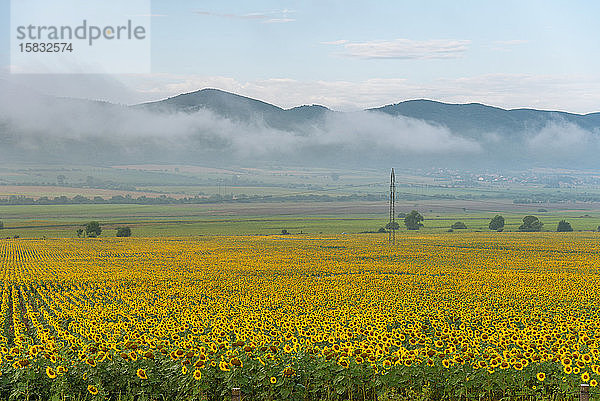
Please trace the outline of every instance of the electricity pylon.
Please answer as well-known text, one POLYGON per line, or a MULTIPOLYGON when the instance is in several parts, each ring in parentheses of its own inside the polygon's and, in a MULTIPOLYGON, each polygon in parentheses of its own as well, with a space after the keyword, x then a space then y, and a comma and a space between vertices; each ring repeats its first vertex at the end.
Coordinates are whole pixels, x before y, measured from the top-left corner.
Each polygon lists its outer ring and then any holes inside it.
POLYGON ((395 245, 395 233, 396 229, 395 214, 395 177, 394 170, 392 167, 390 178, 390 190, 389 207, 388 242, 395 245))

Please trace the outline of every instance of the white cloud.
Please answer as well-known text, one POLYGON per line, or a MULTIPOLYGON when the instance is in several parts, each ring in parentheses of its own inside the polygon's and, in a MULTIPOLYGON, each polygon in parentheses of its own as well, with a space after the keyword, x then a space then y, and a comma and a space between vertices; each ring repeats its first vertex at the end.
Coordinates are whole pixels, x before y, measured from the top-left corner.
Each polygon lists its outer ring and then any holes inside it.
POLYGON ((320 42, 321 44, 330 45, 339 45, 344 44, 350 42, 347 40, 343 40, 344 39, 340 40, 328 41, 320 42))
POLYGON ((389 41, 382 40, 378 41, 358 42, 338 41, 327 43, 335 45, 341 44, 345 48, 341 54, 345 56, 364 59, 440 59, 461 58, 467 50, 471 41, 467 40, 432 40, 420 41, 405 39, 402 38, 389 41))
POLYGON ((268 12, 256 12, 243 14, 229 13, 218 13, 216 12, 199 10, 193 12, 199 15, 210 16, 234 19, 251 20, 255 20, 264 23, 282 23, 293 22, 296 20, 289 17, 289 14, 294 13, 294 10, 283 9, 285 10, 276 10, 268 12))
POLYGON ((392 116, 381 113, 373 113, 361 111, 347 114, 334 114, 328 117, 324 132, 310 138, 311 141, 321 145, 352 146, 365 151, 372 148, 381 149, 393 149, 404 153, 435 154, 450 152, 461 154, 471 154, 481 152, 482 148, 480 144, 472 140, 456 136, 445 127, 435 126, 420 120, 399 116, 392 116))
MULTIPOLYGON (((481 153, 481 146, 477 142, 456 136, 446 128, 402 116, 395 117, 382 113, 357 112, 351 113, 330 113, 323 121, 298 126, 293 130, 281 130, 270 126, 260 117, 241 120, 224 118, 202 109, 193 113, 179 112, 160 113, 142 108, 129 108, 103 105, 93 102, 56 101, 51 98, 40 97, 27 91, 0 90, 0 119, 19 133, 18 140, 10 144, 12 150, 45 151, 44 144, 59 138, 58 143, 91 144, 100 139, 109 151, 116 149, 138 155, 145 150, 159 149, 166 154, 189 154, 189 150, 196 149, 205 156, 215 152, 225 152, 235 160, 260 156, 278 156, 320 158, 315 153, 355 160, 357 156, 369 155, 377 158, 404 155, 459 155, 481 153), (31 115, 38 116, 32 120, 31 115)), ((60 146, 49 151, 60 151, 60 146)))
POLYGON ((571 151, 580 151, 591 150, 591 147, 597 148, 597 144, 594 137, 591 132, 583 129, 575 124, 560 120, 550 122, 532 137, 528 139, 527 144, 533 150, 540 151, 563 152, 567 149, 571 151))

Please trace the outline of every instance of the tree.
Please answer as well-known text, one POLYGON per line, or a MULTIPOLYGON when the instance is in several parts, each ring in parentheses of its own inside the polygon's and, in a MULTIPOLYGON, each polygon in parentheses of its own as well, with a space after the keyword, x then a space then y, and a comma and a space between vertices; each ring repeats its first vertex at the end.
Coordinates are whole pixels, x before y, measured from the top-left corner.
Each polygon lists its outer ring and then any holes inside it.
POLYGON ((492 218, 489 224, 489 229, 492 230, 498 230, 503 229, 505 224, 505 220, 503 216, 499 215, 497 215, 493 218, 492 218))
POLYGON ((573 230, 573 229, 570 223, 565 220, 560 220, 557 227, 557 232, 572 232, 573 230))
POLYGON ((424 219, 422 215, 417 211, 413 210, 405 217, 404 222, 406 227, 410 230, 417 230, 421 227, 423 227, 423 224, 421 223, 424 219))
POLYGON ((89 237, 96 237, 101 235, 102 230, 100 225, 99 222, 95 221, 90 221, 85 227, 86 236, 89 237))
POLYGON ((541 231, 543 225, 540 221, 536 216, 528 215, 523 218, 523 223, 519 228, 520 231, 533 232, 537 232, 541 231))
POLYGON ((399 229, 399 225, 398 222, 397 222, 393 221, 395 222, 390 222, 386 224, 385 229, 392 230, 397 230, 399 229))
POLYGON ((386 231, 385 227, 380 227, 378 231, 378 233, 386 233, 386 231))
POLYGON ((287 229, 282 229, 281 234, 284 235, 288 235, 289 233, 287 229))
POLYGON ((119 227, 117 230, 116 236, 119 237, 130 237, 131 235, 131 231, 130 227, 119 227))
POLYGON ((77 237, 79 238, 83 235, 84 231, 84 230, 80 228, 80 229, 77 230, 77 237))
POLYGON ((466 224, 460 221, 458 221, 453 224, 452 223, 451 229, 467 229, 467 228, 466 224))

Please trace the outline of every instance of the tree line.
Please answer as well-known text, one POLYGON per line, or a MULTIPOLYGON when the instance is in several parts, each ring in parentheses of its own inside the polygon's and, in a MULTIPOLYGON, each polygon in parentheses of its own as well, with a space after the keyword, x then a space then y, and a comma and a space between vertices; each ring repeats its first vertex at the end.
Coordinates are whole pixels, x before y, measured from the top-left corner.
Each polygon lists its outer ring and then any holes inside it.
MULTIPOLYGON (((102 231, 102 227, 98 221, 91 221, 82 228, 80 228, 76 231, 77 237, 91 238, 95 238, 101 235, 102 231)), ((116 237, 129 237, 133 234, 130 227, 118 227, 116 230, 116 237)))
POLYGON ((378 201, 387 199, 387 195, 381 194, 358 194, 334 196, 330 195, 306 194, 295 194, 274 196, 272 195, 241 195, 219 195, 184 197, 178 198, 163 195, 156 197, 150 197, 144 196, 136 197, 116 195, 109 198, 105 198, 98 196, 92 198, 79 195, 73 197, 59 196, 51 198, 47 197, 34 198, 23 196, 12 196, 4 198, 0 198, 0 205, 61 205, 84 204, 133 204, 152 205, 175 204, 206 204, 226 202, 248 203, 255 202, 311 201, 326 202, 361 201, 378 201))
MULTIPOLYGON (((397 216, 403 218, 406 229, 411 230, 419 230, 423 225, 424 217, 418 211, 412 210, 409 214, 402 213, 397 216)), ((544 225, 537 216, 528 215, 522 218, 522 223, 517 229, 522 232, 540 232, 544 225)), ((505 224, 505 218, 501 215, 496 215, 489 221, 488 228, 491 230, 500 232, 504 230, 505 224)), ((573 227, 567 220, 560 220, 557 226, 556 232, 573 232, 573 227)), ((386 226, 379 229, 379 232, 386 232, 386 230, 398 230, 400 227, 398 222, 389 222, 386 226)), ((467 225, 461 221, 457 221, 451 225, 449 231, 467 229, 467 225)), ((600 231, 600 226, 598 226, 596 231, 600 231)))

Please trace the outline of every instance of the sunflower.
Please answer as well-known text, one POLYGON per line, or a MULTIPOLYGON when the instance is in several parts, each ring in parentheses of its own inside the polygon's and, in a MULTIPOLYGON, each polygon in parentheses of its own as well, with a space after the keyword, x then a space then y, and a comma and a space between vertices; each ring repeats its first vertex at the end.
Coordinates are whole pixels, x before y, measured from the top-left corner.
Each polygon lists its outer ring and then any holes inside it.
POLYGON ((537 373, 537 379, 540 381, 544 381, 545 377, 545 373, 541 372, 537 373))
POLYGON ((196 369, 197 370, 194 370, 193 376, 195 380, 200 380, 202 375, 200 370, 196 369))
POLYGON ((588 372, 587 371, 582 374, 581 375, 581 380, 585 382, 588 382, 590 380, 590 376, 588 372))
POLYGON ((599 384, 598 383, 595 379, 592 379, 590 382, 590 386, 595 387, 599 384))
POLYGON ((186 366, 185 365, 181 367, 183 368, 181 369, 182 375, 186 375, 188 370, 186 366))
POLYGON ((232 370, 228 367, 228 363, 224 361, 220 361, 222 362, 219 362, 219 369, 222 371, 228 371, 232 370))
POLYGON ((92 385, 88 385, 88 387, 87 388, 90 394, 95 395, 98 393, 98 390, 96 386, 92 385))
POLYGON ((52 379, 56 378, 57 374, 56 373, 51 367, 47 366, 46 369, 46 373, 48 377, 52 379))
POLYGON ((148 378, 145 370, 140 368, 139 370, 138 368, 136 373, 139 378, 144 380, 148 378))
POLYGON ((272 377, 274 376, 270 377, 270 382, 271 384, 275 384, 277 381, 276 377, 272 377))
POLYGON ((30 346, 29 349, 29 353, 30 355, 36 357, 39 351, 39 350, 37 346, 30 346))

